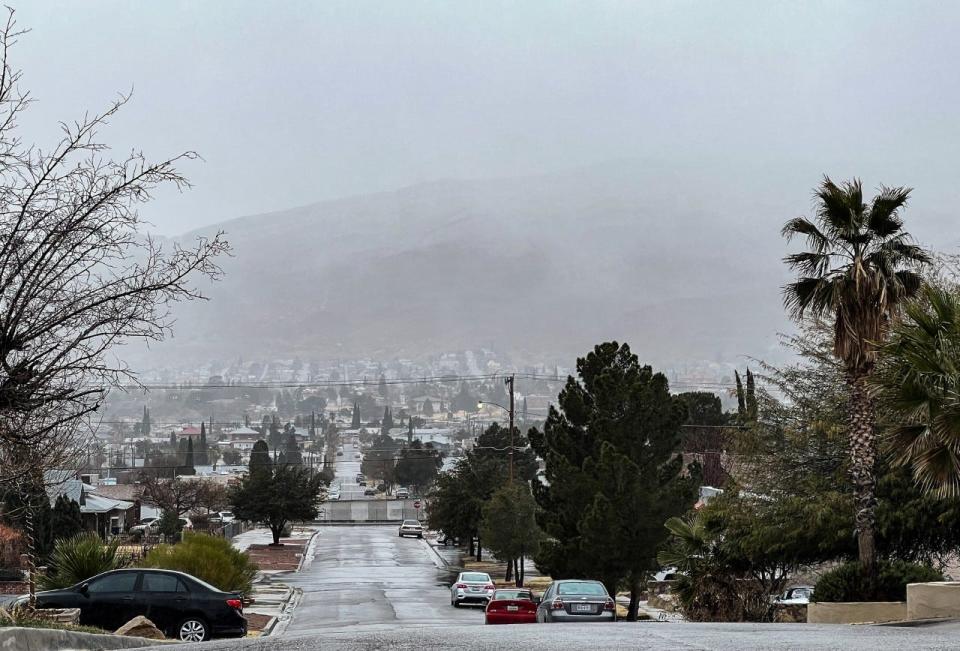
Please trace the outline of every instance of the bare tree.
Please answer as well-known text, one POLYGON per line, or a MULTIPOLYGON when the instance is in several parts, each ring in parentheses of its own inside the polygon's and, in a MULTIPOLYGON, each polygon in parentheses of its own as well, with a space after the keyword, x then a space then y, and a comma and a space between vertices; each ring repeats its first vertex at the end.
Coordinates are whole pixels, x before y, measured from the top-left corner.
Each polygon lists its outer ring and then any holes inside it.
POLYGON ((149 476, 143 476, 139 496, 142 501, 163 511, 172 511, 181 516, 208 503, 215 489, 211 490, 210 485, 205 480, 190 480, 176 479, 172 480, 160 479, 149 476))
POLYGON ((17 134, 18 118, 31 104, 29 93, 20 87, 21 73, 11 66, 9 52, 22 34, 11 10, 0 32, 0 484, 13 480, 25 469, 39 470, 64 464, 77 448, 77 437, 86 430, 110 387, 138 381, 131 369, 110 353, 115 346, 131 339, 162 340, 172 325, 170 307, 176 302, 203 297, 195 281, 220 277, 215 257, 230 250, 220 233, 209 239, 201 238, 190 248, 161 246, 147 235, 137 209, 163 183, 182 189, 190 184, 177 170, 177 164, 197 157, 191 151, 153 163, 138 151, 114 160, 97 133, 128 101, 129 95, 119 97, 103 113, 87 114, 79 121, 60 124, 60 138, 50 150, 23 144, 17 134))

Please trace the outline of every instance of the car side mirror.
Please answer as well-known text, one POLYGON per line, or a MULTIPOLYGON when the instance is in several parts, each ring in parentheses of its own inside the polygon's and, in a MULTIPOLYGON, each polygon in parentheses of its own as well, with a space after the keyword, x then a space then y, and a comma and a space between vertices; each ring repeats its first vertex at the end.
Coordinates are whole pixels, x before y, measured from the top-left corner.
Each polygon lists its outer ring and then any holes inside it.
POLYGON ((84 594, 85 595, 88 593, 89 583, 84 583, 80 585, 79 590, 78 590, 80 594, 84 594))

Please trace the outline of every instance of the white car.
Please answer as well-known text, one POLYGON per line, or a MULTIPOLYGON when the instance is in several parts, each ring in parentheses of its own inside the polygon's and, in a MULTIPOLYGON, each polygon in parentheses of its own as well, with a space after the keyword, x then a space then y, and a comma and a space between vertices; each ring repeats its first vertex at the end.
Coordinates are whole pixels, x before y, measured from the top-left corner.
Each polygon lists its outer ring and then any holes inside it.
POLYGON ((399 528, 399 537, 410 536, 415 536, 419 538, 423 538, 423 527, 419 521, 415 520, 404 520, 399 528))
POLYGON ((130 533, 139 532, 142 534, 153 533, 157 530, 159 523, 159 518, 153 517, 148 517, 140 520, 138 524, 129 529, 130 533))
POLYGON ((458 607, 463 603, 473 602, 486 604, 494 594, 495 586, 489 574, 480 572, 461 572, 450 589, 451 595, 450 600, 451 606, 458 607))
POLYGON ((409 498, 409 493, 408 489, 401 487, 396 490, 395 495, 397 499, 405 499, 409 498))
POLYGON ((330 501, 339 501, 340 499, 340 493, 338 492, 332 492, 327 496, 327 500, 330 501))
POLYGON ((809 604, 814 588, 813 586, 795 586, 786 590, 776 598, 775 603, 784 605, 805 604, 809 604))

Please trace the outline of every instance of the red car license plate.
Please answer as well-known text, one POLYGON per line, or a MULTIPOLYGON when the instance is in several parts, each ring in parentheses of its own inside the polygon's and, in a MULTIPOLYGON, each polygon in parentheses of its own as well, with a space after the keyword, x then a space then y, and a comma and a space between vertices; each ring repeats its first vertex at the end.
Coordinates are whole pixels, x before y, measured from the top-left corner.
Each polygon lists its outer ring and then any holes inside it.
POLYGON ((519 610, 519 607, 514 605, 511 605, 507 606, 507 611, 510 612, 515 612, 519 610))

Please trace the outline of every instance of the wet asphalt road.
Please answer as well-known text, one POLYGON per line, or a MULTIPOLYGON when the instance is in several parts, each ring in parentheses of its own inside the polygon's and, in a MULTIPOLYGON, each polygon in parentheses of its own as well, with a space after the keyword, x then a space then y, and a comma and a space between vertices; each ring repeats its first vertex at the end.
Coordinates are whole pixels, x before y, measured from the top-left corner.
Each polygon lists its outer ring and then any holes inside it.
POLYGON ((393 630, 410 627, 483 624, 483 611, 480 607, 456 609, 450 606, 448 587, 455 576, 445 569, 422 539, 398 537, 398 527, 392 525, 376 526, 323 526, 316 547, 316 554, 313 560, 301 573, 284 577, 286 584, 303 589, 303 596, 284 632, 287 636, 306 634, 369 630, 393 630))

